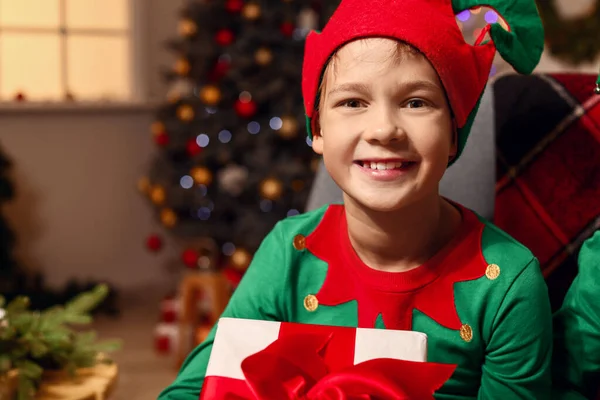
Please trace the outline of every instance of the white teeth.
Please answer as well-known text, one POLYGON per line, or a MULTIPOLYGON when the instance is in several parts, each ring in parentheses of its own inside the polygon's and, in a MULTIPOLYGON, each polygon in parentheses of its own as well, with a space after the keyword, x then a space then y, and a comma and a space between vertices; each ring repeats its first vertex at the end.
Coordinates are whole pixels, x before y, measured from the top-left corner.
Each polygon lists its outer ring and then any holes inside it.
POLYGON ((385 170, 398 169, 402 167, 404 163, 400 162, 364 162, 363 165, 365 168, 369 168, 375 170, 385 170))

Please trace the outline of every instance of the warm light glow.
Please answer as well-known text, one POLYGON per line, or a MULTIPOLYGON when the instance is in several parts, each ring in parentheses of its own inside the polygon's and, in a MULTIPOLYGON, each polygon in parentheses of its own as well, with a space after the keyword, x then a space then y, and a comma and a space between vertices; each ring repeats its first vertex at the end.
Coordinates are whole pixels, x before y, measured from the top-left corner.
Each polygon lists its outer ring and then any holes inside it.
POLYGON ((58 29, 60 23, 59 0, 0 0, 0 26, 5 27, 34 28, 51 28, 58 29))
POLYGON ((95 99, 125 100, 131 97, 129 62, 129 56, 130 52, 128 39, 119 37, 99 37, 83 35, 68 36, 67 44, 68 64, 68 71, 69 75, 68 86, 77 98, 95 99))
POLYGON ((63 97, 61 81, 60 52, 60 40, 58 34, 2 33, 0 40, 0 97, 4 100, 12 100, 17 92, 21 92, 25 94, 28 100, 50 100, 63 97))
POLYGON ((22 92, 29 101, 63 101, 67 92, 73 95, 75 100, 99 100, 128 101, 133 96, 131 62, 132 46, 130 34, 131 25, 130 0, 0 0, 0 100, 12 100, 17 93, 22 92), (61 5, 65 6, 64 20, 61 20, 61 5))
MULTIPOLYGON (((129 27, 129 19, 128 0, 66 0, 66 24, 67 28, 99 29, 108 29, 127 30, 129 27)), ((38 0, 42 2, 47 0, 38 0)))

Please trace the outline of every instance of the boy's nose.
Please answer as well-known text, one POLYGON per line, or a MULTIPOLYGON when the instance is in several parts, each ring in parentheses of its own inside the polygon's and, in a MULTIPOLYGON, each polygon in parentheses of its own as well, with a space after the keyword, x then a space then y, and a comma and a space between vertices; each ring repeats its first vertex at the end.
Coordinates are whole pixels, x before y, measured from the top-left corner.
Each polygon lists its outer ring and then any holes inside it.
POLYGON ((373 120, 368 129, 365 130, 364 134, 364 138, 366 141, 374 143, 387 144, 400 141, 404 135, 404 132, 399 123, 391 111, 388 110, 379 112, 377 115, 372 115, 373 120))

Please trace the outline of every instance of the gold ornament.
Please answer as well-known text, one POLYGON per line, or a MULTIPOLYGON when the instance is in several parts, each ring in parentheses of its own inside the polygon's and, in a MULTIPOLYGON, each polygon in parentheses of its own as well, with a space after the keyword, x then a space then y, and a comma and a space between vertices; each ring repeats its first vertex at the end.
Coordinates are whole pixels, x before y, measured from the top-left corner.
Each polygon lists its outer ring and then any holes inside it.
POLYGON ((294 139, 297 135, 299 130, 299 126, 297 121, 295 117, 289 116, 283 116, 282 119, 282 126, 277 132, 282 138, 287 139, 294 139))
POLYGON ((246 19, 251 20, 255 20, 259 18, 261 14, 261 9, 259 5, 255 3, 250 3, 246 5, 245 5, 243 11, 242 9, 242 14, 246 19))
POLYGON ((165 201, 166 197, 166 193, 165 189, 161 186, 159 185, 155 185, 155 186, 151 188, 150 195, 151 200, 154 204, 158 205, 162 205, 165 201))
POLYGON ((177 74, 181 76, 185 76, 189 73, 191 68, 190 64, 188 60, 181 58, 183 59, 178 59, 175 65, 174 70, 177 74))
POLYGON ((213 85, 206 85, 201 89, 200 93, 200 97, 203 102, 207 105, 212 106, 218 104, 221 99, 221 92, 219 88, 213 85))
POLYGON ((179 119, 183 121, 188 122, 194 119, 194 110, 192 106, 185 104, 180 106, 177 110, 177 114, 179 119))
POLYGON ((144 194, 148 194, 150 190, 151 185, 150 181, 148 177, 143 177, 139 179, 138 184, 137 186, 139 191, 144 194))
POLYGON ((263 180, 260 186, 260 190, 261 196, 267 199, 272 200, 276 200, 280 198, 282 194, 283 190, 283 186, 281 182, 274 178, 268 178, 263 180))
POLYGON ((192 177, 197 184, 199 184, 207 186, 212 182, 213 177, 211 171, 205 167, 194 167, 191 171, 190 173, 192 177))
POLYGON ((197 31, 197 26, 195 22, 193 20, 189 19, 184 19, 179 22, 179 32, 181 36, 188 37, 193 36, 197 31))
POLYGON ((163 123, 158 121, 155 122, 151 124, 151 131, 154 136, 158 135, 165 131, 165 127, 163 123))
POLYGON ((257 50, 255 54, 255 58, 256 62, 260 65, 265 66, 271 63, 273 56, 272 52, 268 48, 262 47, 257 50))
POLYGON ((252 257, 248 251, 244 249, 239 248, 234 251, 231 257, 231 262, 234 268, 243 271, 247 269, 250 264, 252 257))
POLYGON ((165 226, 170 228, 174 226, 177 222, 177 217, 175 213, 172 209, 166 208, 161 211, 160 216, 161 221, 165 226))

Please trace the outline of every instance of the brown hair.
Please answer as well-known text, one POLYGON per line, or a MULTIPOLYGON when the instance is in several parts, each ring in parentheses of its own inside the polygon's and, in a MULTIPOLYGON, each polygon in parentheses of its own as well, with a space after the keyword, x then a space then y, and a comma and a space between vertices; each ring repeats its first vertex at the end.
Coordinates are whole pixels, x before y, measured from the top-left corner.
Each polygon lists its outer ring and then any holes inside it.
MULTIPOLYGON (((423 54, 415 47, 406 42, 393 39, 397 41, 397 45, 394 51, 390 55, 390 60, 391 58, 396 66, 408 57, 406 56, 423 56, 423 54)), ((330 58, 324 70, 318 92, 318 101, 316 105, 316 111, 318 112, 323 105, 325 98, 325 89, 327 84, 329 71, 331 71, 335 74, 336 63, 335 62, 338 56, 337 50, 330 58)), ((369 38, 359 39, 357 40, 363 42, 369 38)))

